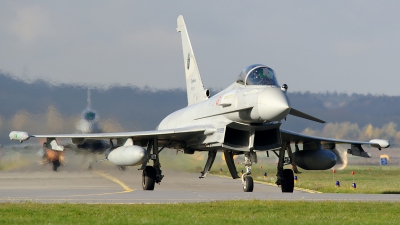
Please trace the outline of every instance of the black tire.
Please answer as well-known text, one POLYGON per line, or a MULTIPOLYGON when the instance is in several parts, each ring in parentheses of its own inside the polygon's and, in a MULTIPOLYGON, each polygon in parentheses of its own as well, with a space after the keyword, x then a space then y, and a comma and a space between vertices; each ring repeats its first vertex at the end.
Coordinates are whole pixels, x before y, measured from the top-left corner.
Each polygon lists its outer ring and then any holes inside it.
POLYGON ((146 166, 146 168, 142 173, 142 186, 143 190, 154 190, 155 182, 156 171, 155 171, 154 167, 150 166, 146 166))
POLYGON ((52 162, 53 166, 53 171, 57 171, 61 164, 59 160, 55 160, 52 162))
POLYGON ((281 187, 282 192, 285 193, 293 193, 294 187, 294 178, 293 171, 290 169, 284 169, 283 172, 283 179, 281 187))
POLYGON ((253 192, 254 186, 253 178, 250 176, 245 176, 244 179, 244 184, 243 188, 244 192, 253 192))

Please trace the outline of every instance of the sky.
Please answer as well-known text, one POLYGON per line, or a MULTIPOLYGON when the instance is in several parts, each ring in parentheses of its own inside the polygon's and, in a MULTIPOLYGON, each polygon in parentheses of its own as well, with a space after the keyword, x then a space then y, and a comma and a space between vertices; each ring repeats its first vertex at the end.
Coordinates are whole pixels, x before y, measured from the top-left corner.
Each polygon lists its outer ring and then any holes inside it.
POLYGON ((0 71, 30 82, 40 78, 56 84, 65 83, 87 85, 91 87, 106 87, 117 85, 157 89, 185 88, 183 58, 180 34, 176 32, 176 21, 178 16, 183 14, 204 85, 211 89, 221 89, 235 82, 242 69, 251 64, 262 63, 274 69, 279 83, 288 85, 288 91, 332 92, 386 95, 400 95, 399 83, 400 45, 400 1, 341 0, 333 1, 256 1, 252 0, 240 1, 104 1, 98 0, 72 1, 10 1, 2 1, 0 9, 0 71))

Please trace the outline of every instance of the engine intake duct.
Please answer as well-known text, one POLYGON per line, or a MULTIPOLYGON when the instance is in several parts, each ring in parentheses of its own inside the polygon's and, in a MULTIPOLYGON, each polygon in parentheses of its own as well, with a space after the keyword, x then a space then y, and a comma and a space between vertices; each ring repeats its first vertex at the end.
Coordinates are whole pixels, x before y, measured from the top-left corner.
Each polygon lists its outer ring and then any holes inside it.
POLYGON ((249 141, 250 133, 249 131, 234 129, 235 128, 226 127, 224 142, 224 144, 235 147, 248 147, 249 145, 249 141))
POLYGON ((254 150, 269 150, 273 149, 280 148, 281 144, 281 138, 280 134, 279 127, 267 130, 255 130, 254 137, 254 150))

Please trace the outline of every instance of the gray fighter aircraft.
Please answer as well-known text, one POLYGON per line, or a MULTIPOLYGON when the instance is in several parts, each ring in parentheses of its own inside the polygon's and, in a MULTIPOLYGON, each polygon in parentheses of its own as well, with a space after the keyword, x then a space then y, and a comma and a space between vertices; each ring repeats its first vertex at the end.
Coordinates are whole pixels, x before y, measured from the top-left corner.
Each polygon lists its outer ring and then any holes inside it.
MULTIPOLYGON (((98 123, 99 117, 96 111, 91 108, 91 98, 90 89, 88 89, 87 96, 87 106, 81 114, 81 118, 76 125, 76 129, 77 133, 83 134, 94 133, 102 133, 98 123)), ((75 151, 79 154, 84 154, 86 160, 86 156, 89 155, 94 156, 95 153, 104 153, 109 147, 109 143, 104 140, 94 140, 90 139, 76 145, 72 144, 66 144, 64 147, 75 151)), ((43 144, 43 148, 41 152, 42 156, 42 160, 39 163, 43 165, 48 163, 52 163, 53 169, 55 171, 57 171, 59 167, 65 163, 65 157, 63 153, 64 148, 58 149, 53 149, 46 142, 43 144)), ((92 162, 89 163, 89 169, 93 168, 92 167, 92 162)), ((126 169, 120 166, 119 169, 126 169)))
MULTIPOLYGON (((98 113, 94 110, 92 109, 91 104, 91 96, 90 89, 88 89, 87 96, 87 106, 83 111, 81 114, 81 118, 77 124, 76 123, 76 127, 77 133, 83 134, 96 133, 101 133, 102 131, 98 123, 99 122, 99 118, 98 113)), ((106 142, 108 141, 98 140, 92 140, 88 139, 90 140, 85 140, 84 142, 77 145, 78 149, 85 149, 91 153, 101 153, 105 151, 109 146, 110 145, 106 142)))
POLYGON ((361 146, 365 144, 379 149, 390 147, 387 140, 376 139, 364 142, 347 140, 342 140, 311 136, 280 129, 282 121, 289 115, 295 116, 322 123, 323 121, 292 108, 286 94, 288 85, 279 86, 274 71, 270 68, 261 64, 250 65, 241 72, 234 83, 222 91, 211 97, 209 91, 204 88, 183 17, 179 16, 177 20, 178 30, 181 34, 187 89, 188 106, 173 113, 164 118, 155 130, 134 132, 106 133, 33 135, 23 131, 11 131, 10 139, 22 142, 34 137, 46 138, 49 148, 62 150, 63 146, 58 145, 56 138, 71 138, 73 143, 79 144, 87 140, 109 140, 111 147, 106 153, 106 157, 110 162, 120 166, 141 166, 142 174, 142 185, 144 190, 153 190, 156 183, 160 183, 163 177, 159 160, 159 153, 165 148, 179 149, 188 154, 198 151, 208 151, 208 158, 200 178, 204 178, 209 171, 214 161, 217 152, 223 152, 232 178, 239 178, 233 158, 234 155, 244 155, 244 162, 246 170, 241 177, 244 191, 249 192, 253 191, 253 180, 251 176, 251 165, 257 162, 257 154, 273 152, 278 156, 277 173, 277 180, 276 184, 281 186, 282 192, 293 192, 294 184, 294 177, 292 169, 284 169, 284 164, 292 164, 294 172, 298 172, 297 166, 307 170, 324 170, 333 167, 337 161, 337 157, 332 151, 336 144, 350 144, 349 154, 365 157, 371 157, 361 146), (291 148, 291 144, 295 146, 295 152, 291 148), (153 166, 147 165, 151 159, 153 166))

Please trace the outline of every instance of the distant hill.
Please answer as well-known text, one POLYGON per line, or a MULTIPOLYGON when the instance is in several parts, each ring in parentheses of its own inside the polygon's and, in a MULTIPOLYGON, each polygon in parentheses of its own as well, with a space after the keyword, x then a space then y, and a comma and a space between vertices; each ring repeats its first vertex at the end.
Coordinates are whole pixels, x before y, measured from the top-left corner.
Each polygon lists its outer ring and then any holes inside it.
MULTIPOLYGON (((9 145, 8 134, 11 129, 25 129, 30 123, 29 131, 38 133, 59 132, 73 132, 74 122, 86 106, 87 92, 87 87, 80 85, 53 85, 42 80, 29 83, 12 78, 9 74, 0 73, 0 143, 9 145), (29 121, 34 119, 34 123, 29 121)), ((114 86, 108 89, 91 88, 92 106, 98 113, 101 121, 112 121, 119 124, 112 131, 153 130, 163 118, 170 113, 187 105, 186 91, 181 89, 165 90, 152 90, 148 88, 114 86)), ((371 95, 332 93, 303 93, 295 92, 288 94, 292 107, 332 123, 350 122, 362 127, 370 124, 377 128, 391 122, 400 123, 400 96, 379 96, 371 95)), ((288 116, 287 121, 282 123, 283 128, 300 132, 307 128, 317 129, 323 129, 325 125, 306 120, 288 116)))
MULTIPOLYGON (((324 120, 333 123, 348 122, 355 123, 362 127, 370 124, 374 126, 381 126, 390 122, 400 123, 400 96, 369 95, 357 94, 332 93, 311 93, 307 92, 303 93, 296 92, 288 94, 293 108, 294 107, 324 120)), ((317 123, 310 123, 304 120, 300 121, 296 120, 295 124, 301 128, 308 127, 316 128, 320 127, 317 123)))
POLYGON ((393 121, 400 121, 400 96, 369 95, 355 94, 350 95, 346 94, 332 93, 318 93, 318 94, 306 92, 307 93, 290 93, 289 95, 293 107, 300 107, 306 110, 313 111, 316 113, 321 113, 326 120, 330 122, 338 122, 351 121, 363 125, 370 123, 373 125, 379 125, 393 121))

